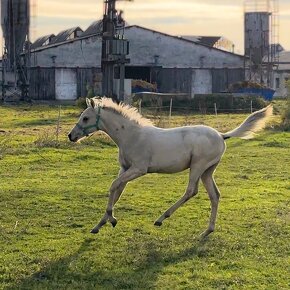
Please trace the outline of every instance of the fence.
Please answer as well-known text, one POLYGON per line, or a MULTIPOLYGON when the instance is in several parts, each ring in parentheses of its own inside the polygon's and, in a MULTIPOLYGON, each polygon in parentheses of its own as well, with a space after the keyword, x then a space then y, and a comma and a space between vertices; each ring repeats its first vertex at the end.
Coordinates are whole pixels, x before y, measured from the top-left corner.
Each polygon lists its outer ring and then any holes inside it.
POLYGON ((206 114, 208 113, 217 115, 219 113, 251 113, 255 110, 261 109, 269 103, 259 96, 247 95, 239 95, 227 93, 228 94, 197 94, 192 98, 188 95, 172 93, 165 94, 157 93, 138 93, 133 96, 132 101, 138 107, 140 112, 142 112, 142 108, 146 108, 150 110, 162 112, 163 111, 171 115, 173 111, 177 111, 180 113, 185 112, 206 114))
POLYGON ((260 107, 254 108, 253 105, 253 101, 251 100, 249 101, 248 106, 247 108, 234 109, 226 108, 222 108, 217 106, 217 103, 215 103, 211 106, 205 108, 198 108, 200 109, 189 107, 191 106, 174 106, 174 101, 171 97, 169 105, 161 106, 142 106, 142 100, 139 100, 138 105, 138 110, 141 114, 144 109, 162 113, 168 113, 168 117, 171 118, 173 112, 175 111, 178 113, 194 113, 205 114, 209 113, 218 116, 219 113, 251 113, 254 111, 261 109, 260 107))

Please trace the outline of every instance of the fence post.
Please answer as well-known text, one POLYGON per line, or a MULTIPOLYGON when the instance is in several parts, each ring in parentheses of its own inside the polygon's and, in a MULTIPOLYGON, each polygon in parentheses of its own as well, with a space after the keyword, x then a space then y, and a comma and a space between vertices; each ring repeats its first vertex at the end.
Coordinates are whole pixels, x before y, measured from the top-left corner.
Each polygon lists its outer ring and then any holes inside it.
POLYGON ((142 100, 140 98, 139 105, 139 112, 141 115, 142 111, 142 100))
POLYGON ((169 125, 171 125, 171 121, 172 111, 172 103, 173 101, 171 97, 170 102, 169 115, 169 125))
POLYGON ((59 141, 59 137, 60 125, 61 109, 61 106, 59 106, 58 118, 57 122, 56 135, 56 141, 58 142, 59 141))
POLYGON ((215 114, 217 117, 217 107, 216 103, 214 103, 215 114))
POLYGON ((252 114, 253 110, 253 103, 251 99, 250 106, 250 111, 252 114))

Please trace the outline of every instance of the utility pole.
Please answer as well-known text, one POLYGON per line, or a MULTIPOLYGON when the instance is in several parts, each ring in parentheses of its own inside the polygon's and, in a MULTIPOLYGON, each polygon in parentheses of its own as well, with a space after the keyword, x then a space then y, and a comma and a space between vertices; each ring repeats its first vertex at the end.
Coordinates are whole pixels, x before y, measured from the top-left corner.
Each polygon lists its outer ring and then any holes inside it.
MULTIPOLYGON (((116 6, 116 1, 122 1, 120 0, 105 0, 104 3, 103 28, 102 39, 102 58, 101 62, 103 79, 102 82, 102 89, 103 95, 116 99, 119 101, 124 101, 124 91, 125 69, 125 64, 130 62, 130 60, 126 58, 129 53, 129 41, 124 38, 124 34, 125 22, 122 16, 123 11, 117 11, 116 6), (117 93, 116 88, 115 79, 119 79, 119 90, 117 93)), ((122 0, 125 1, 133 1, 131 0, 122 0)))

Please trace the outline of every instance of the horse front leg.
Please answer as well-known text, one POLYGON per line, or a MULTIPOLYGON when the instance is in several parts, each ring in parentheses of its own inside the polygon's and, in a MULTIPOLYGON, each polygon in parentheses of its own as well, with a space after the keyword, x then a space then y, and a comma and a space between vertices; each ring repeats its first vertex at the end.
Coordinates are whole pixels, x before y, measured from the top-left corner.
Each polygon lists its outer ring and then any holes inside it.
MULTIPOLYGON (((94 227, 91 231, 91 233, 98 233, 100 228, 107 223, 107 222, 109 218, 109 214, 108 216, 107 210, 104 215, 98 224, 98 225, 94 227)), ((109 190, 110 192, 108 204, 112 202, 110 200, 114 199, 113 202, 114 205, 116 202, 114 197, 115 195, 115 194, 113 191, 113 187, 112 189, 113 184, 112 183, 110 190, 109 190)), ((122 167, 121 167, 119 171, 118 177, 120 177, 126 170, 122 167)), ((111 215, 112 216, 110 220, 113 226, 114 227, 117 223, 116 219, 113 219, 113 216, 111 215)), ((120 196, 126 185, 126 184, 122 187, 124 188, 120 187, 120 191, 119 193, 117 192, 116 194, 120 196)))
POLYGON ((117 223, 117 219, 113 216, 113 208, 117 201, 119 200, 120 196, 128 182, 141 176, 147 173, 145 172, 147 171, 136 168, 130 167, 127 171, 121 172, 121 173, 117 179, 113 181, 112 185, 111 185, 109 198, 108 203, 105 214, 104 215, 96 227, 94 227, 91 231, 91 233, 98 233, 100 228, 106 224, 108 220, 110 221, 113 227, 115 227, 117 223))
POLYGON ((91 233, 95 234, 98 233, 100 228, 106 224, 108 220, 110 221, 113 227, 115 227, 117 223, 117 221, 115 217, 113 215, 113 209, 111 210, 108 209, 109 208, 109 204, 113 204, 114 205, 116 203, 124 189, 126 185, 127 184, 125 184, 121 186, 115 191, 114 192, 113 184, 111 185, 109 199, 107 209, 105 213, 101 220, 100 221, 97 226, 94 227, 91 231, 91 233))

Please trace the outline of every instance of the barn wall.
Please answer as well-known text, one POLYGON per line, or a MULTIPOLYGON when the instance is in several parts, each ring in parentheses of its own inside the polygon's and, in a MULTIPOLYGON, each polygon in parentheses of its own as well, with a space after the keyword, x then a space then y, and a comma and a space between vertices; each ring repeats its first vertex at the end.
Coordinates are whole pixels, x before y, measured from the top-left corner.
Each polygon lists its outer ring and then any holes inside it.
POLYGON ((145 65, 156 64, 168 68, 172 67, 183 68, 207 68, 240 67, 244 67, 244 58, 241 56, 216 49, 193 43, 182 39, 146 29, 133 26, 126 29, 126 38, 130 40, 130 53, 131 65, 145 65), (156 56, 160 56, 157 59, 156 56))
POLYGON ((37 67, 39 68, 32 68, 30 71, 30 83, 29 94, 32 99, 37 100, 54 100, 55 98, 55 69, 53 68, 43 68, 37 67))
POLYGON ((158 91, 164 93, 186 93, 191 96, 195 94, 208 94, 215 93, 224 92, 228 89, 231 84, 238 82, 244 81, 244 69, 197 69, 167 68, 153 68, 150 75, 155 77, 151 79, 152 83, 157 81, 158 87, 158 91))
POLYGON ((39 67, 31 69, 30 78, 30 97, 35 100, 54 100, 59 99, 63 100, 68 99, 73 99, 87 96, 89 88, 92 89, 95 95, 99 95, 101 88, 101 77, 100 68, 42 68, 39 67))
MULTIPOLYGON (((73 99, 87 96, 88 90, 92 90, 94 95, 101 95, 101 86, 102 78, 100 68, 32 68, 31 73, 30 95, 32 99, 46 100, 65 99, 73 99), (63 75, 68 73, 71 76, 68 78, 63 75)), ((244 70, 240 69, 204 69, 152 68, 151 74, 153 77, 150 81, 158 83, 158 92, 169 93, 186 93, 191 96, 195 94, 202 94, 217 93, 226 91, 230 84, 244 80, 244 70)))
POLYGON ((275 96, 282 97, 287 97, 288 93, 287 85, 286 82, 290 80, 290 70, 286 70, 284 71, 275 72, 274 75, 274 81, 273 88, 276 90, 275 95, 275 96))
POLYGON ((34 67, 36 66, 45 67, 100 67, 101 57, 101 47, 102 43, 100 37, 90 37, 90 38, 68 42, 62 44, 58 46, 53 46, 38 50, 32 51, 31 56, 31 66, 34 67))
POLYGON ((213 69, 212 72, 212 93, 217 93, 226 91, 229 87, 229 85, 234 84, 232 83, 243 81, 245 78, 243 69, 213 69))
MULTIPOLYGON (((244 57, 216 49, 204 46, 175 37, 136 26, 133 26, 126 29, 126 36, 130 41, 130 67, 136 69, 138 68, 148 68, 148 77, 151 82, 157 82, 160 92, 185 92, 190 94, 218 92, 223 91, 227 88, 229 83, 243 79, 241 72, 244 65, 244 57)), ((34 51, 31 59, 32 67, 36 66, 59 69, 66 68, 75 70, 77 86, 76 97, 86 96, 88 88, 92 88, 95 94, 101 94, 101 50, 102 42, 100 37, 89 37, 86 39, 81 39, 63 43, 57 46, 48 47, 34 51)), ((50 88, 45 94, 40 92, 42 90, 37 83, 32 85, 34 88, 34 97, 39 98, 43 94, 48 98, 55 98, 55 84, 44 84, 50 88)), ((41 75, 33 78, 40 83, 40 77, 46 77, 41 75)), ((143 69, 141 73, 147 72, 143 69)), ((135 78, 133 75, 128 78, 135 78)))
MULTIPOLYGON (((143 28, 133 26, 126 29, 126 37, 130 42, 130 52, 129 56, 131 66, 139 66, 158 65, 167 68, 222 68, 226 67, 231 68, 244 67, 244 58, 241 56, 198 44, 182 39, 143 28)), ((34 51, 31 58, 32 66, 51 67, 101 67, 101 51, 102 41, 100 37, 93 36, 86 39, 82 39, 64 43, 58 46, 53 46, 34 51)))
POLYGON ((77 98, 77 86, 76 69, 60 68, 55 70, 55 96, 56 100, 76 100, 77 98))
POLYGON ((156 79, 158 86, 158 91, 162 93, 186 93, 191 94, 191 83, 192 83, 191 79, 192 75, 191 73, 191 69, 180 69, 174 68, 170 69, 166 69, 162 68, 164 69, 159 70, 159 72, 156 79))
POLYGON ((101 95, 102 89, 102 78, 101 69, 99 68, 77 68, 76 71, 77 75, 76 80, 77 78, 77 96, 79 97, 83 97, 87 96, 88 92, 88 90, 92 89, 95 96, 96 95, 101 95))
POLYGON ((212 93, 212 71, 208 69, 202 69, 204 70, 198 69, 194 70, 192 70, 192 94, 207 94, 212 93))

